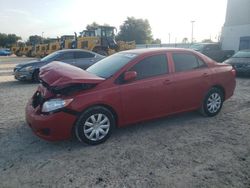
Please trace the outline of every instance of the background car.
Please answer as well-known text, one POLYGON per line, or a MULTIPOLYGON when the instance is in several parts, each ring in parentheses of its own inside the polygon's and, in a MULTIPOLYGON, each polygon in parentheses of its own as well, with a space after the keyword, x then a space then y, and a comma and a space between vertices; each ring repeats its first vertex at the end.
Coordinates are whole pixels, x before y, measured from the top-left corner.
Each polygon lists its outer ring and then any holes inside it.
POLYGON ((11 51, 8 49, 0 49, 0 56, 7 56, 11 55, 11 51))
POLYGON ((40 68, 45 65, 53 61, 58 61, 76 66, 82 69, 85 69, 97 62, 105 57, 99 54, 90 51, 78 49, 68 49, 64 50, 60 50, 53 53, 43 58, 28 62, 19 64, 14 68, 14 75, 15 79, 20 80, 32 80, 37 82, 39 80, 39 76, 40 68))
POLYGON ((234 50, 222 50, 221 48, 221 44, 219 43, 194 43, 196 44, 192 44, 189 48, 190 48, 203 54, 218 62, 222 62, 227 59, 231 57, 234 53, 234 50))
POLYGON ((54 62, 47 65, 42 68, 40 73, 41 83, 26 107, 26 119, 28 124, 37 136, 47 140, 57 140, 68 139, 75 134, 79 141, 83 141, 89 144, 98 144, 105 141, 111 134, 112 130, 116 127, 120 127, 135 123, 186 111, 199 110, 204 116, 214 116, 218 114, 222 107, 224 101, 233 95, 236 83, 235 80, 235 71, 231 65, 223 64, 219 64, 207 57, 199 53, 192 50, 182 49, 139 49, 120 52, 103 59, 90 67, 86 71, 66 64, 62 65, 58 62, 54 62))
POLYGON ((231 65, 235 68, 237 75, 243 75, 250 76, 250 50, 241 50, 243 51, 239 51, 230 58, 227 60, 223 62, 231 65))

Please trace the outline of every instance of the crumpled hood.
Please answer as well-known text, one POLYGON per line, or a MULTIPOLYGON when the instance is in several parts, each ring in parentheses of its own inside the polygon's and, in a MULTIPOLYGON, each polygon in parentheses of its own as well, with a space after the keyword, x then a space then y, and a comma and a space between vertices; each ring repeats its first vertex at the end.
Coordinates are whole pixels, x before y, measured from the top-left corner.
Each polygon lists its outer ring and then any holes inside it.
POLYGON ((39 75, 40 79, 51 87, 58 86, 63 86, 73 84, 81 83, 96 84, 101 82, 105 80, 106 79, 97 76, 81 69, 77 67, 61 62, 55 61, 44 66, 40 69, 40 73, 39 75))

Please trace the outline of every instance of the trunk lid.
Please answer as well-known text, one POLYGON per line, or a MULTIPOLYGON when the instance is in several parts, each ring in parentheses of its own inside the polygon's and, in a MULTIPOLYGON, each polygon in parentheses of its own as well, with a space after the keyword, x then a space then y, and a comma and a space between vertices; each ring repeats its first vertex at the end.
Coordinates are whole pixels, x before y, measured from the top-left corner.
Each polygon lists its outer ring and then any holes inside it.
POLYGON ((75 84, 97 84, 104 81, 106 79, 97 76, 81 69, 77 67, 61 62, 55 61, 53 62, 48 64, 44 66, 40 69, 40 73, 39 75, 40 79, 51 87, 57 87, 75 84))

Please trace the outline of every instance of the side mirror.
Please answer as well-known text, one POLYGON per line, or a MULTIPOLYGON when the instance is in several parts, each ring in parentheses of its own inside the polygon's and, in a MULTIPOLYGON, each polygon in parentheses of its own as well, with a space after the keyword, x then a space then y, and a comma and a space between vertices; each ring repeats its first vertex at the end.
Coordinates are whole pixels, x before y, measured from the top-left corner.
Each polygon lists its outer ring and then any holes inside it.
POLYGON ((125 71, 124 77, 124 81, 129 82, 135 80, 137 76, 137 72, 133 71, 127 71, 126 73, 125 71))

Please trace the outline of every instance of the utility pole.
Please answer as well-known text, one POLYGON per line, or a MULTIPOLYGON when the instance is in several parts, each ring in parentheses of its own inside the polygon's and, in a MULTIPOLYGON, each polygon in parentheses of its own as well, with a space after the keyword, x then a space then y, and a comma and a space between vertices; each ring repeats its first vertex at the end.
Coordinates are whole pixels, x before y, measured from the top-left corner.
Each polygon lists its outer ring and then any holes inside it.
POLYGON ((191 21, 192 26, 191 35, 191 45, 193 42, 193 36, 194 22, 196 21, 191 21))
POLYGON ((44 32, 42 32, 42 40, 41 38, 43 44, 44 41, 43 36, 44 32))
POLYGON ((170 45, 170 41, 171 35, 172 34, 168 33, 169 37, 169 43, 170 45))

